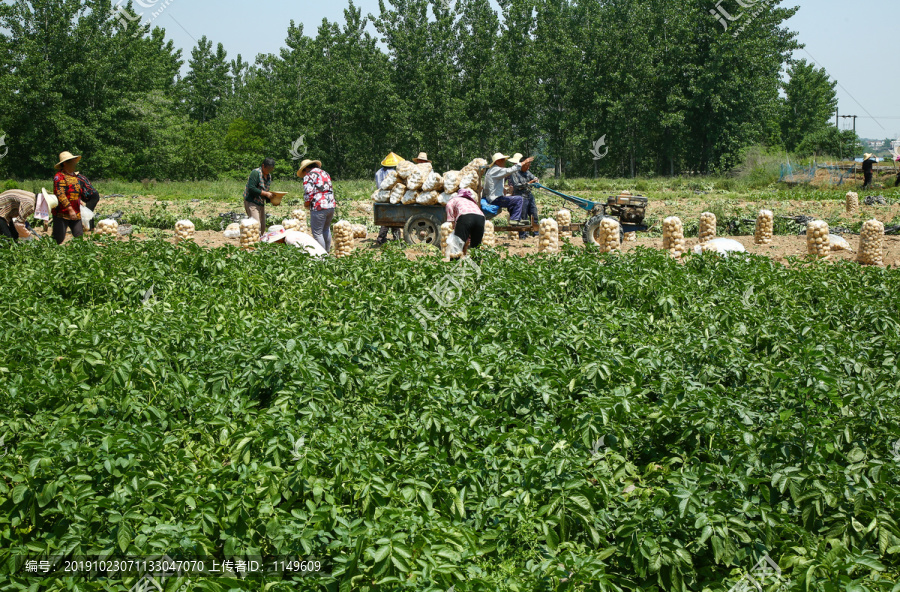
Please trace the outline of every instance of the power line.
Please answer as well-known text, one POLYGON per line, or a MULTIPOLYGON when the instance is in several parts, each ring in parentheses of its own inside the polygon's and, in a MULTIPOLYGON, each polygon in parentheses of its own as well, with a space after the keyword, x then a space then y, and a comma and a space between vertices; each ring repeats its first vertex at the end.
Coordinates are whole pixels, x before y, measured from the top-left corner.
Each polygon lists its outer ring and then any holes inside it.
MULTIPOLYGON (((858 104, 860 108, 884 130, 886 131, 886 129, 875 117, 871 115, 859 101, 835 78, 835 82, 852 100, 858 104)), ((804 47, 803 49, 810 57, 819 66, 827 71, 827 69, 804 47)))

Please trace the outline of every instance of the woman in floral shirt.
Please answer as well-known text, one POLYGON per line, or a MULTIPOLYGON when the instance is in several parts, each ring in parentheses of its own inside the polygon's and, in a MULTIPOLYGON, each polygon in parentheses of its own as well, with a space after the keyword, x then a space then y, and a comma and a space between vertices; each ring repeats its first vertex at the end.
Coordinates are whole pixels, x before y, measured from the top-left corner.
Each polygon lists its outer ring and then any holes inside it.
POLYGON ((80 211, 82 198, 82 187, 76 175, 75 169, 82 156, 76 156, 68 152, 64 152, 60 154, 60 160, 55 167, 58 172, 53 176, 54 192, 59 204, 51 210, 52 218, 52 238, 60 245, 65 239, 67 230, 71 230, 73 237, 82 237, 84 232, 80 211))
POLYGON ((336 204, 330 175, 321 169, 322 163, 317 160, 303 160, 296 175, 303 180, 306 207, 311 210, 310 225, 313 237, 326 251, 330 252, 332 240, 331 229, 336 204))

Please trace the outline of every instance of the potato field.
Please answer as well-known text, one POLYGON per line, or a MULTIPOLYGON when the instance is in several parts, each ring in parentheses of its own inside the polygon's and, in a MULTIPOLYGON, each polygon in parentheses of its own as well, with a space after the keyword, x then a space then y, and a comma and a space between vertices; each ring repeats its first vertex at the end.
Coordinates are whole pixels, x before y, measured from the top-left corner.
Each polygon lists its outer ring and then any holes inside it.
POLYGON ((138 590, 140 573, 116 576, 60 573, 64 560, 43 577, 27 572, 28 562, 64 558, 315 558, 324 566, 317 576, 283 571, 245 578, 177 575, 156 579, 161 590, 500 591, 900 590, 900 361, 900 276, 895 270, 793 260, 784 265, 762 256, 687 255, 681 262, 654 248, 604 256, 566 243, 561 254, 502 258, 489 250, 461 263, 443 262, 436 250, 411 262, 400 249, 356 251, 351 257, 319 261, 290 248, 263 244, 257 251, 103 239, 56 246, 44 241, 0 250, 3 322, 0 335, 0 590, 138 590))

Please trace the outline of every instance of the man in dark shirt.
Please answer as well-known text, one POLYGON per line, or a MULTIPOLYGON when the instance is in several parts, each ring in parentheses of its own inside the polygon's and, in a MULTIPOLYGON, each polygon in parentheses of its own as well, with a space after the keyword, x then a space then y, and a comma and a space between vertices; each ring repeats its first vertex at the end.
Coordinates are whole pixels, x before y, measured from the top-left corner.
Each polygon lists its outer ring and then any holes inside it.
POLYGON ((873 168, 875 161, 874 155, 870 153, 866 153, 864 156, 864 160, 862 164, 862 169, 864 176, 864 182, 863 189, 871 188, 873 177, 873 168))
MULTIPOLYGON (((514 173, 509 177, 508 182, 513 189, 513 194, 518 195, 523 197, 522 215, 522 220, 530 220, 535 224, 539 223, 539 213, 537 208, 535 199, 532 193, 531 184, 535 183, 539 181, 535 175, 529 171, 530 163, 522 164, 522 170, 514 173)), ((517 153, 508 161, 513 164, 519 164, 524 156, 520 153, 517 153)), ((519 239, 527 239, 528 233, 524 232, 519 232, 519 239)), ((531 232, 531 236, 538 236, 539 232, 531 232)))

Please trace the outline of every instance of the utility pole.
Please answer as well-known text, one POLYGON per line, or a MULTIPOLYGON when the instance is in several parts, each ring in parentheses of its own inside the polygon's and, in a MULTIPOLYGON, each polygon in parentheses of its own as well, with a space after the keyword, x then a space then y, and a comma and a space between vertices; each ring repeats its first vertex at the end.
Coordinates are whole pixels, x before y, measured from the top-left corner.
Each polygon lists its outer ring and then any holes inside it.
POLYGON ((853 119, 853 130, 855 134, 856 132, 856 120, 858 116, 856 115, 840 115, 839 117, 844 119, 851 118, 853 119))

